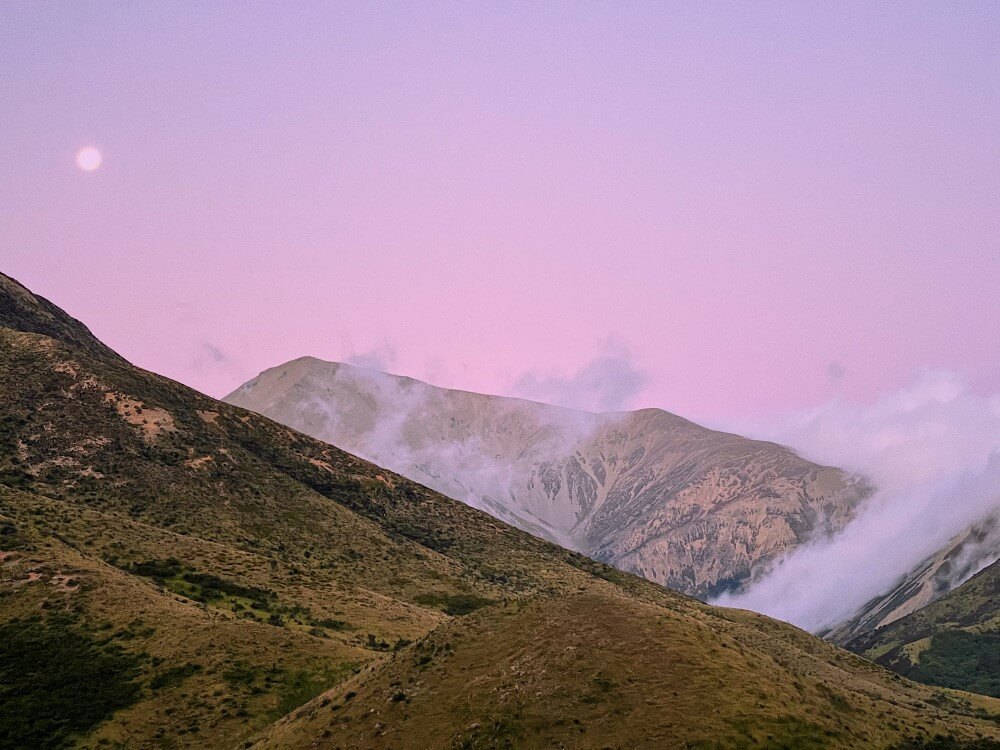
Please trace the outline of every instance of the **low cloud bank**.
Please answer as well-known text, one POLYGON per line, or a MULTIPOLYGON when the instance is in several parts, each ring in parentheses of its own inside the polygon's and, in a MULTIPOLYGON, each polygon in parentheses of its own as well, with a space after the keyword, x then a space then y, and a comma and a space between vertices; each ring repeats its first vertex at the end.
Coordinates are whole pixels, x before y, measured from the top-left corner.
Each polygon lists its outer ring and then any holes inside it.
POLYGON ((644 389, 648 382, 648 376, 637 366, 633 353, 627 345, 613 338, 602 343, 599 353, 573 374, 544 374, 534 371, 525 372, 513 385, 511 391, 512 395, 544 403, 594 412, 606 412, 621 411, 630 407, 634 398, 644 389))
MULTIPOLYGON (((972 392, 962 378, 952 373, 928 370, 920 373, 909 386, 865 406, 835 401, 822 407, 758 422, 726 425, 727 430, 792 446, 808 459, 864 473, 874 480, 879 490, 853 522, 836 538, 819 540, 798 549, 779 561, 766 576, 740 593, 723 596, 713 603, 753 609, 815 631, 844 621, 871 598, 887 591, 899 578, 957 534, 1000 508, 1000 394, 984 396, 972 392)), ((1000 557, 1000 550, 980 550, 984 565, 1000 557)))
POLYGON ((353 354, 346 358, 345 362, 359 367, 387 372, 393 368, 397 360, 397 353, 395 345, 387 340, 381 344, 363 352, 353 354))

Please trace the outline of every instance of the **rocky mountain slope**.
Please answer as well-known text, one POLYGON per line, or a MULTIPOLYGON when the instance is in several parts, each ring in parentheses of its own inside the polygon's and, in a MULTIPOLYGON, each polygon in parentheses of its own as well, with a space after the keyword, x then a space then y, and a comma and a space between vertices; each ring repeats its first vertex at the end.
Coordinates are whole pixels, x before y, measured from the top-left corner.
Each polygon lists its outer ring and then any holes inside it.
POLYGON ((956 589, 925 606, 872 632, 860 635, 847 643, 848 647, 906 676, 929 684, 956 688, 1000 697, 1000 561, 996 561, 956 589))
POLYGON ((629 413, 591 414, 527 401, 438 388, 416 380, 305 357, 263 372, 224 400, 252 410, 384 466, 530 532, 685 593, 705 598, 748 580, 759 567, 815 535, 839 531, 871 489, 863 480, 804 460, 781 446, 706 429, 673 414, 651 408, 629 413))
POLYGON ((214 400, 167 379, 135 368, 102 346, 66 315, 0 274, 0 747, 218 748, 251 745, 280 748, 674 747, 900 747, 911 739, 947 734, 955 746, 981 747, 1000 741, 1000 701, 918 685, 794 628, 752 613, 710 607, 526 534, 411 481, 247 411, 214 400))
POLYGON ((918 564, 889 591, 871 600, 851 619, 828 632, 820 634, 830 640, 842 645, 896 621, 930 604, 962 584, 983 568, 1000 558, 1000 511, 980 521, 954 537, 941 549, 918 564))

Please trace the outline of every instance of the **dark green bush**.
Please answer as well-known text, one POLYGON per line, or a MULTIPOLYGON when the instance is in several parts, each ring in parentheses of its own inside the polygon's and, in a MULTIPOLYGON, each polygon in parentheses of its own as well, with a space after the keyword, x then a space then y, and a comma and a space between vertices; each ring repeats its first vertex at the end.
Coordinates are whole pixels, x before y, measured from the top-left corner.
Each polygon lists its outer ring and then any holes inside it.
POLYGON ((958 630, 945 630, 933 636, 930 647, 920 654, 919 663, 906 675, 912 679, 930 684, 960 689, 1000 697, 1000 633, 974 633, 958 630))
POLYGON ((415 601, 419 604, 426 606, 438 608, 445 613, 452 616, 461 616, 469 614, 476 610, 494 603, 493 600, 470 594, 445 595, 436 594, 424 594, 416 597, 415 601))
POLYGON ((0 625, 0 748, 45 750, 67 746, 74 736, 94 727, 117 711, 135 702, 139 696, 138 682, 139 658, 107 643, 102 643, 65 617, 36 618, 16 620, 0 625))
POLYGON ((184 665, 172 668, 158 674, 153 677, 150 682, 150 688, 155 691, 166 687, 170 687, 178 685, 185 679, 195 674, 201 670, 201 666, 193 663, 186 663, 184 665))

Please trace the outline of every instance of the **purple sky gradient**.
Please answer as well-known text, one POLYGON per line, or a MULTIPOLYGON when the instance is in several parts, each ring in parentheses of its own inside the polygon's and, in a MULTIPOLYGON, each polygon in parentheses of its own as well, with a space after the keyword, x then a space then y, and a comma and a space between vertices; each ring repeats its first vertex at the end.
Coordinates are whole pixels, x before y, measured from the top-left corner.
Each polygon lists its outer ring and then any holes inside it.
POLYGON ((1000 3, 917 4, 536 4, 58 3, 0 4, 0 268, 66 308, 130 360, 219 396, 268 366, 305 354, 330 359, 358 358, 443 385, 505 393, 580 383, 604 365, 632 385, 625 400, 708 420, 793 409, 839 397, 863 401, 904 384, 923 367, 955 370, 980 392, 1000 392, 1000 3), (91 174, 74 167, 75 150, 91 143, 103 150, 104 166, 91 174))

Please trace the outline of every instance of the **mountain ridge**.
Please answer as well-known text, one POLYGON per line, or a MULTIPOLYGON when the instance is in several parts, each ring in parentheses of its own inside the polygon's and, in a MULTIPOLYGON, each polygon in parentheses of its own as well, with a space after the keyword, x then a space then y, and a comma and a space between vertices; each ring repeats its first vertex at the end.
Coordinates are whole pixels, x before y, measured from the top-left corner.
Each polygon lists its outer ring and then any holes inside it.
POLYGON ((527 400, 439 388, 412 378, 305 357, 268 369, 224 398, 381 464, 531 532, 687 593, 705 597, 742 584, 780 555, 809 538, 839 531, 872 490, 867 480, 809 462, 783 446, 702 427, 686 418, 658 409, 603 413, 583 412, 527 400))
POLYGON ((13 278, 0 273, 0 326, 28 333, 37 333, 87 350, 99 356, 109 356, 122 359, 119 355, 94 336, 88 327, 45 298, 37 296, 13 278))

